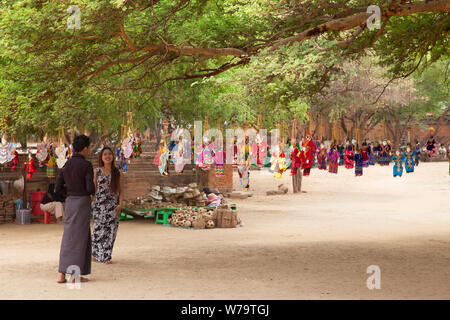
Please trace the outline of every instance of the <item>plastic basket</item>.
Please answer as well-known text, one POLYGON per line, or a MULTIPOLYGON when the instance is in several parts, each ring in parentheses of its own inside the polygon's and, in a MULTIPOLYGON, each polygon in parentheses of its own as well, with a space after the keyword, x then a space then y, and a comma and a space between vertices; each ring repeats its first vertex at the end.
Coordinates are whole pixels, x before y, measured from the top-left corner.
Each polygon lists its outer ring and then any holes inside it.
POLYGON ((22 225, 30 224, 31 223, 30 218, 31 214, 31 210, 29 209, 21 209, 16 211, 16 223, 22 225))

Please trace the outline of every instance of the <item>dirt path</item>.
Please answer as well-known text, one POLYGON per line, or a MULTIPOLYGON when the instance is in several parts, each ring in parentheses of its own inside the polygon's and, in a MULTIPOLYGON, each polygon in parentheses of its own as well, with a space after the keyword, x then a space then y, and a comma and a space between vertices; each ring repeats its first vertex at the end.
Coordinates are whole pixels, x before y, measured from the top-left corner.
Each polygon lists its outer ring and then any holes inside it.
MULTIPOLYGON (((61 225, 0 225, 0 299, 302 299, 450 299, 450 178, 448 174, 448 163, 421 163, 414 174, 398 179, 392 178, 392 167, 371 167, 365 171, 363 177, 355 178, 354 172, 340 167, 338 176, 314 169, 310 177, 303 179, 303 188, 309 192, 299 195, 265 196, 265 191, 276 187, 281 181, 274 179, 268 171, 251 171, 250 179, 252 198, 236 202, 245 227, 233 229, 189 230, 155 225, 153 220, 121 222, 111 265, 93 264, 91 282, 82 285, 81 290, 71 290, 55 283, 62 229, 61 225), (381 268, 381 290, 370 290, 366 288, 367 268, 372 264, 381 268)), ((281 180, 291 189, 290 178, 287 173, 281 180)), ((239 181, 235 176, 235 188, 240 190, 239 181)))

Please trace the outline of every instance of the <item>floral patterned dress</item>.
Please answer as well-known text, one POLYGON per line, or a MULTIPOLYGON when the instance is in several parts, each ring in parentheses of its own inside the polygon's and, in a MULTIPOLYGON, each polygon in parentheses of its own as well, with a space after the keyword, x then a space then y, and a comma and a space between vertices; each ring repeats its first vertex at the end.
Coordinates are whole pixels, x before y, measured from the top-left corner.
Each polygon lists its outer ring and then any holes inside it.
POLYGON ((100 168, 97 168, 97 191, 93 210, 94 226, 92 238, 92 254, 95 259, 100 262, 106 262, 111 260, 112 252, 118 228, 119 220, 116 216, 115 210, 119 203, 119 199, 118 195, 112 194, 110 190, 111 175, 107 175, 102 172, 100 168))

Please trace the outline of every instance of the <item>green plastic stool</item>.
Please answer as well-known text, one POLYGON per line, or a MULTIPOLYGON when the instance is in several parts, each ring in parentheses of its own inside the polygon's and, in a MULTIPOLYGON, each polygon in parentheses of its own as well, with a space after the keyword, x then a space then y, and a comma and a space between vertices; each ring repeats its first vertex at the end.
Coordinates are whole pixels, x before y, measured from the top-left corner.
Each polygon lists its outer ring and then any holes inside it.
POLYGON ((172 215, 173 212, 171 211, 157 211, 155 215, 155 222, 156 224, 161 223, 164 225, 167 225, 168 223, 168 219, 170 215, 172 215))

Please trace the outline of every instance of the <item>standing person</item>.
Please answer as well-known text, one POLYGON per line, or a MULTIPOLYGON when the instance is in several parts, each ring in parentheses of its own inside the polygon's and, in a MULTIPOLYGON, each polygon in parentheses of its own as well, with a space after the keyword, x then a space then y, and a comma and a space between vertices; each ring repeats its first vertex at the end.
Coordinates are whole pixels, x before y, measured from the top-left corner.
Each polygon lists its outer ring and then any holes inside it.
POLYGON ((113 151, 108 147, 104 147, 100 152, 98 160, 99 166, 94 173, 94 182, 96 189, 95 201, 93 210, 94 228, 92 235, 92 261, 110 264, 112 255, 113 246, 116 238, 119 222, 119 216, 121 211, 123 199, 123 176, 115 165, 113 151))
MULTIPOLYGON (((66 282, 65 274, 72 265, 80 269, 80 275, 89 275, 91 272, 91 235, 90 230, 91 200, 90 196, 95 194, 95 187, 93 179, 93 166, 86 158, 89 153, 90 139, 84 135, 76 136, 73 142, 74 153, 71 158, 68 160, 58 176, 56 182, 56 193, 62 194, 66 185, 67 196, 64 217, 64 231, 61 245, 59 265, 59 274, 58 283, 62 283, 66 282)), ((88 279, 81 277, 81 282, 86 282, 88 279)))

